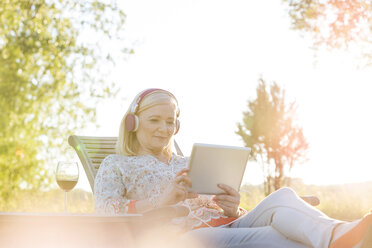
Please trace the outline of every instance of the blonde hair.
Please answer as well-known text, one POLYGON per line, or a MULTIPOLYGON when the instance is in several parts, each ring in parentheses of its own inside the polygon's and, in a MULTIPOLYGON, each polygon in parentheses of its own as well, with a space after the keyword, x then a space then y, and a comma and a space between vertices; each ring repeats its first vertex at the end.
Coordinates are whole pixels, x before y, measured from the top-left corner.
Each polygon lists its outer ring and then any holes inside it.
MULTIPOLYGON (((126 125, 125 121, 128 114, 133 114, 137 115, 142 112, 156 105, 172 102, 176 105, 177 117, 179 116, 179 112, 178 103, 175 97, 171 93, 164 90, 159 89, 148 94, 146 94, 137 107, 135 113, 132 113, 132 110, 137 101, 139 97, 144 91, 140 92, 134 99, 130 105, 126 113, 122 119, 119 130, 119 135, 118 140, 116 144, 116 154, 128 156, 137 156, 138 154, 139 144, 137 139, 136 132, 131 132, 126 129, 126 125)), ((167 145, 166 150, 169 155, 172 154, 173 139, 171 139, 170 143, 167 145)))

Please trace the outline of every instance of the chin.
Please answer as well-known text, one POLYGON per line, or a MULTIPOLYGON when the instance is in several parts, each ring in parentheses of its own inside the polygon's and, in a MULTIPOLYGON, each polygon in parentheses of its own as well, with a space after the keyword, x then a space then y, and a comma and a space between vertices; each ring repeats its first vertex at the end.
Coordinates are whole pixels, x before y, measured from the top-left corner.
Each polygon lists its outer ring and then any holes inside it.
POLYGON ((158 144, 152 147, 154 147, 154 150, 163 151, 165 148, 166 150, 169 144, 169 142, 164 142, 164 144, 158 144))

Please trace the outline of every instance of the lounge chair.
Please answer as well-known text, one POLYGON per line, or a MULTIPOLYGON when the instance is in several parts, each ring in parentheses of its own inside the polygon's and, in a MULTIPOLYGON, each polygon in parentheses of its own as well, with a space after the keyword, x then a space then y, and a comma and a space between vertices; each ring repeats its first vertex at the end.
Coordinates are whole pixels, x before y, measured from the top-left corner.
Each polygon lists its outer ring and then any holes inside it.
MULTIPOLYGON (((94 181, 96 174, 103 159, 107 156, 111 154, 115 154, 115 148, 117 137, 102 137, 80 136, 73 135, 68 138, 69 144, 73 147, 78 155, 81 162, 87 175, 92 190, 94 193, 94 181)), ((310 204, 316 206, 320 203, 319 199, 315 196, 302 196, 301 198, 310 204)), ((175 141, 175 147, 178 155, 183 155, 177 143, 175 141)), ((184 210, 172 210, 177 212, 175 214, 180 211, 184 214, 184 210)))

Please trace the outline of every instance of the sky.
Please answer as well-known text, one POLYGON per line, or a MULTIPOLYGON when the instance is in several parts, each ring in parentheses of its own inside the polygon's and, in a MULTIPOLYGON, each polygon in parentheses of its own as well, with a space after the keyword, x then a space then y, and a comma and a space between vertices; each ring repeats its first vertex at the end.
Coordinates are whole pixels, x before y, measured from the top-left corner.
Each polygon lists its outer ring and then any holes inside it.
MULTIPOLYGON (((310 144, 307 163, 295 165, 290 175, 302 178, 307 184, 337 184, 368 181, 372 181, 372 158, 370 154, 372 135, 372 118, 370 114, 372 82, 372 68, 357 69, 358 61, 351 52, 321 50, 316 54, 311 48, 311 41, 303 37, 297 32, 290 29, 290 21, 282 1, 210 0, 126 0, 119 3, 127 16, 126 23, 127 42, 134 48, 135 53, 112 69, 112 77, 120 86, 121 90, 117 99, 105 99, 97 108, 97 124, 101 127, 85 129, 82 135, 117 136, 120 122, 134 96, 139 92, 147 88, 162 88, 170 91, 177 97, 181 111, 180 119, 181 129, 175 138, 186 156, 190 154, 193 143, 204 143, 241 146, 245 145, 236 133, 237 123, 242 121, 242 113, 247 110, 247 101, 255 99, 256 89, 260 77, 269 82, 275 81, 286 90, 287 101, 296 101, 298 105, 298 124, 303 128, 305 136, 310 144)), ((262 183, 263 178, 261 166, 252 162, 248 162, 243 183, 257 184, 262 183)), ((90 189, 85 176, 81 176, 77 187, 90 189)))

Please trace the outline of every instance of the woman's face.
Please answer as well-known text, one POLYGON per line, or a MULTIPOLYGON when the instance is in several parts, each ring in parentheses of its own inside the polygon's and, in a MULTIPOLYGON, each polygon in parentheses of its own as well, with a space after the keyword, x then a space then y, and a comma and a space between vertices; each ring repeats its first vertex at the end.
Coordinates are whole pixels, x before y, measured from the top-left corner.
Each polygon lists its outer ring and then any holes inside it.
POLYGON ((136 134, 137 139, 140 145, 139 151, 142 153, 151 153, 156 155, 160 153, 168 146, 175 131, 176 111, 176 105, 172 102, 168 102, 170 103, 159 104, 141 112, 138 116, 139 120, 139 125, 136 134))

